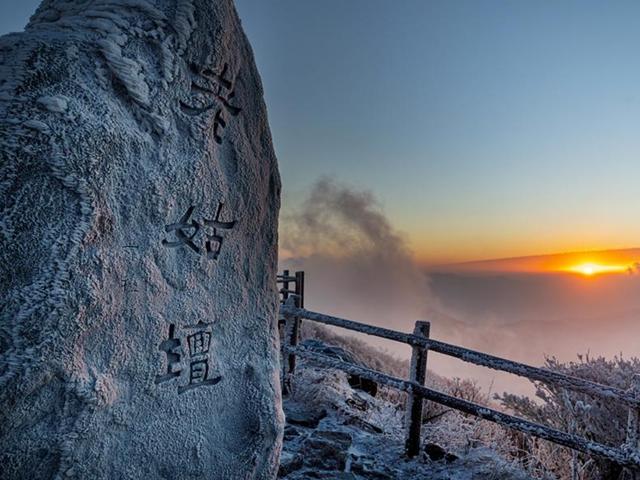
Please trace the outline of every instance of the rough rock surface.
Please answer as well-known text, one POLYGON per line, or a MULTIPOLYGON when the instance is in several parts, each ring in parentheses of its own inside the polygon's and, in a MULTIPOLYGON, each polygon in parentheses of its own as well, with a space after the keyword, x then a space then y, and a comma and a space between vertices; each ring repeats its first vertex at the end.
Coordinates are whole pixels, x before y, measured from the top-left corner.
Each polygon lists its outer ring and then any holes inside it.
POLYGON ((278 379, 275 274, 280 184, 258 74, 231 0, 44 0, 24 32, 0 37, 0 299, 0 462, 3 478, 197 478, 230 479, 271 478, 276 472, 281 441, 282 415, 278 379))

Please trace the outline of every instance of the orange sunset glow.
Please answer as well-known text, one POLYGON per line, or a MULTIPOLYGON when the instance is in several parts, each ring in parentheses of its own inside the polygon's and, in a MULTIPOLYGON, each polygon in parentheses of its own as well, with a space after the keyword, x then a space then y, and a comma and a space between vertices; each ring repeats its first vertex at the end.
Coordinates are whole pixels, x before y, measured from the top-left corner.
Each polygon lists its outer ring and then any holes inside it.
POLYGON ((537 274, 552 273, 578 274, 587 277, 592 277, 607 274, 627 274, 635 272, 640 258, 640 248, 630 249, 561 253, 556 254, 497 259, 451 264, 429 268, 433 270, 471 272, 496 272, 529 273, 537 274))

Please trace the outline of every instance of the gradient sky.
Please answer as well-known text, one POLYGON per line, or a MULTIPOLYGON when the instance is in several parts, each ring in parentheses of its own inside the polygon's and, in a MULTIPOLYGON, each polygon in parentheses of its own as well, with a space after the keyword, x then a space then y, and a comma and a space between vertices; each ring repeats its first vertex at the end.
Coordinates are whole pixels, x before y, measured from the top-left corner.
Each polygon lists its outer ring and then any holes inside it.
MULTIPOLYGON (((372 190, 395 227, 404 232, 419 259, 436 263, 579 250, 637 247, 640 231, 637 213, 640 179, 640 2, 547 1, 303 0, 237 0, 237 6, 262 74, 274 141, 285 188, 285 210, 294 204, 318 177, 330 175, 356 188, 372 190)), ((0 32, 20 30, 38 2, 31 0, 3 0, 0 6, 0 32)))

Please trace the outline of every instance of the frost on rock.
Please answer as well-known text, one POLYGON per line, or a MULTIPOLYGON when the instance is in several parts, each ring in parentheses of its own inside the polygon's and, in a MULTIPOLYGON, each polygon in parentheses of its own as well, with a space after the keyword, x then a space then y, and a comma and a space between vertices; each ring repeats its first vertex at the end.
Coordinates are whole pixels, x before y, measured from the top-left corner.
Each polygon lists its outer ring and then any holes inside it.
POLYGON ((280 183, 257 70, 231 0, 44 0, 23 32, 0 37, 0 262, 2 276, 0 282, 0 478, 272 478, 276 471, 281 442, 282 416, 278 377, 275 280, 280 183))

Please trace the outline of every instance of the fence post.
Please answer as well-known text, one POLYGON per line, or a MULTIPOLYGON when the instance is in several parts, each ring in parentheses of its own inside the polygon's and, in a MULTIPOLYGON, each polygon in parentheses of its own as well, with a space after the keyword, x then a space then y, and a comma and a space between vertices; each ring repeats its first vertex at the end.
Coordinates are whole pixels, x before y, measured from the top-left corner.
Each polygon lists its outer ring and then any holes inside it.
MULTIPOLYGON (((290 381, 291 377, 295 372, 295 365, 296 361, 295 354, 286 352, 286 346, 296 347, 298 343, 299 335, 300 317, 289 314, 284 315, 285 322, 283 340, 282 383, 282 389, 284 394, 290 393, 291 389, 290 381)), ((298 307, 299 299, 298 295, 290 295, 285 302, 286 307, 298 307)))
POLYGON ((295 274, 295 291, 299 298, 298 305, 299 308, 304 308, 304 271, 296 271, 295 274))
MULTIPOLYGON (((298 345, 299 338, 300 322, 300 317, 296 316, 290 316, 290 325, 287 329, 288 335, 289 337, 287 341, 290 346, 295 347, 298 345)), ((288 371, 292 376, 295 372, 295 367, 296 359, 294 354, 290 354, 288 360, 288 371)), ((289 304, 293 307, 299 308, 300 298, 296 295, 292 295, 289 300, 289 304)))
MULTIPOLYGON (((629 406, 625 447, 631 451, 639 454, 640 440, 640 409, 629 406)), ((637 397, 640 396, 640 374, 634 374, 629 391, 635 394, 637 397)), ((627 469, 626 478, 634 479, 640 479, 640 472, 633 470, 627 469)))
POLYGON ((283 283, 282 292, 283 296, 282 301, 283 299, 283 304, 285 303, 288 297, 289 282, 288 277, 289 279, 289 270, 284 270, 283 273, 283 278, 282 285, 283 283))
MULTIPOLYGON (((406 439, 405 444, 405 455, 409 458, 413 458, 420 452, 423 403, 423 397, 409 392, 407 399, 405 418, 406 439)), ((417 383, 421 385, 425 384, 427 368, 427 349, 419 346, 413 346, 411 361, 409 380, 417 383)), ((429 338, 430 330, 430 323, 425 321, 416 321, 413 334, 420 337, 429 338)))

